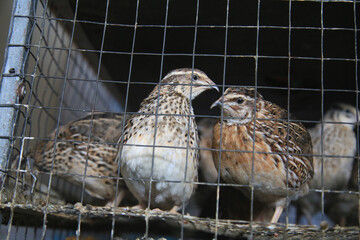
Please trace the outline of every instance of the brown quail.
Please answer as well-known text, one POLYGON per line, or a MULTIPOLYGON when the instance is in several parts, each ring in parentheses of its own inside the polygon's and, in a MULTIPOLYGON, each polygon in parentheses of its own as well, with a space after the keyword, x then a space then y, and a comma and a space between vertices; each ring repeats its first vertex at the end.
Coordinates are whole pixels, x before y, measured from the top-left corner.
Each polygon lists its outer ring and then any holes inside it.
MULTIPOLYGON (((213 151, 213 157, 217 168, 220 164, 220 176, 226 183, 246 185, 250 186, 253 178, 254 194, 254 201, 259 201, 268 206, 277 207, 270 222, 277 222, 286 203, 286 197, 294 199, 304 194, 308 189, 308 182, 313 174, 311 137, 301 122, 288 121, 288 112, 275 104, 265 100, 254 88, 242 88, 228 88, 222 97, 211 106, 222 106, 224 116, 223 120, 219 120, 214 127, 213 149, 221 150, 221 160, 219 151, 213 151)), ((250 188, 239 187, 246 195, 250 198, 250 188)))
POLYGON ((202 71, 195 69, 176 69, 167 74, 148 96, 142 102, 138 113, 131 117, 128 121, 124 131, 123 146, 119 153, 118 159, 121 163, 121 173, 129 189, 139 201, 138 207, 145 209, 149 203, 151 208, 158 208, 175 212, 185 203, 189 200, 194 191, 198 175, 197 171, 198 163, 198 133, 191 101, 204 91, 213 88, 217 89, 213 81, 202 71), (149 196, 151 185, 151 196, 149 196))

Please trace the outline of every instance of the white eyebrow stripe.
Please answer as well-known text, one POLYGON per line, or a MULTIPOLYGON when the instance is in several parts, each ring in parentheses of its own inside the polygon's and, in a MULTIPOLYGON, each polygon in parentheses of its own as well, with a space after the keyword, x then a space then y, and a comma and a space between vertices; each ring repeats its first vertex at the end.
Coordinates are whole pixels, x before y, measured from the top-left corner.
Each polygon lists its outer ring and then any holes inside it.
MULTIPOLYGON (((190 74, 192 73, 191 69, 190 71, 178 71, 172 72, 165 76, 165 78, 172 76, 179 75, 190 74)), ((199 72, 195 70, 192 72, 195 73, 204 77, 208 77, 202 73, 199 72)))
POLYGON ((229 94, 227 94, 227 97, 230 98, 235 98, 242 97, 246 99, 249 99, 249 97, 245 95, 241 94, 233 93, 229 94))
POLYGON ((177 71, 169 73, 166 77, 168 77, 174 75, 182 75, 190 72, 188 71, 177 71))

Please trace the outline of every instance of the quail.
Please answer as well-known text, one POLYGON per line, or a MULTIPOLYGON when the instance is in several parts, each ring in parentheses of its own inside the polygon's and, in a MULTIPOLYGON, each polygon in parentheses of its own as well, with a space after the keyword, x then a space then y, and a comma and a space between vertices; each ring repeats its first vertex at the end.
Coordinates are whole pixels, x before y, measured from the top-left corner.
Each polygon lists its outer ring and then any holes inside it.
POLYGON ((129 189, 139 202, 136 207, 144 209, 150 204, 150 208, 155 208, 177 212, 190 198, 194 190, 198 175, 197 171, 198 163, 198 133, 191 101, 204 91, 213 88, 218 90, 213 81, 201 70, 185 68, 174 70, 167 74, 148 96, 142 101, 139 111, 128 120, 124 130, 124 136, 119 140, 123 142, 118 157, 120 164, 121 173, 129 189))
POLYGON ((338 103, 324 115, 324 124, 319 123, 313 128, 309 130, 312 139, 314 155, 319 155, 314 158, 314 176, 311 182, 310 187, 314 189, 322 189, 322 177, 325 190, 326 189, 344 189, 348 183, 352 172, 353 158, 356 152, 356 136, 354 130, 356 123, 359 119, 360 113, 356 108, 350 105, 342 103, 338 103), (321 155, 323 155, 323 165, 322 167, 321 155), (323 167, 323 176, 321 173, 321 169, 323 167))
MULTIPOLYGON (((223 111, 223 120, 219 120, 214 127, 213 148, 219 150, 212 153, 216 168, 220 165, 220 176, 226 183, 250 186, 253 179, 254 193, 254 200, 259 201, 268 206, 275 207, 275 211, 271 220, 272 224, 277 222, 286 203, 286 198, 295 199, 308 191, 308 182, 313 175, 312 156, 312 145, 310 136, 305 127, 299 122, 294 121, 288 112, 275 104, 265 100, 254 88, 229 88, 225 91, 223 96, 211 105, 222 107, 223 111)), ((238 187, 248 198, 251 192, 249 188, 238 187)))
POLYGON ((118 151, 117 142, 122 133, 123 123, 123 115, 107 113, 94 113, 83 118, 59 127, 58 134, 55 144, 56 129, 48 137, 50 141, 43 140, 37 143, 35 147, 30 152, 28 157, 34 160, 35 167, 44 173, 50 173, 51 170, 55 176, 72 184, 82 186, 86 167, 85 188, 86 193, 93 197, 105 201, 107 206, 117 206, 125 194, 124 182, 119 182, 119 194, 115 197, 116 187, 116 179, 118 175, 118 166, 115 160, 118 151))
MULTIPOLYGON (((352 173, 354 156, 356 152, 356 136, 354 130, 355 125, 359 121, 360 113, 356 108, 351 105, 343 103, 336 103, 333 107, 326 112, 323 119, 323 123, 319 123, 309 130, 313 143, 314 163, 314 176, 310 184, 310 189, 322 189, 322 183, 325 190, 346 190, 352 173)), ((318 192, 312 192, 298 200, 296 204, 298 208, 298 220, 303 214, 307 219, 308 223, 311 224, 311 216, 321 209, 321 198, 318 192)))

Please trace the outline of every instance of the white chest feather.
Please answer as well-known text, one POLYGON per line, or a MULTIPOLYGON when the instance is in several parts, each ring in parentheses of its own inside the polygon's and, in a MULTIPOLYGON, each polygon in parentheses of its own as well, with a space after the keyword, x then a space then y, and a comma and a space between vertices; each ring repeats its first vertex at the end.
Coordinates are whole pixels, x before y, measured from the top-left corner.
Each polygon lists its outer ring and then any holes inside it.
POLYGON ((122 148, 121 155, 121 172, 124 178, 137 179, 140 181, 126 180, 127 185, 136 197, 141 201, 146 202, 148 198, 149 186, 149 180, 154 181, 152 192, 152 205, 158 207, 167 208, 167 204, 178 205, 189 199, 193 191, 193 184, 183 183, 196 181, 197 175, 197 155, 198 139, 193 118, 189 121, 187 117, 159 117, 155 126, 154 116, 149 116, 146 120, 148 124, 142 125, 141 122, 134 124, 136 131, 129 132, 129 137, 122 148))

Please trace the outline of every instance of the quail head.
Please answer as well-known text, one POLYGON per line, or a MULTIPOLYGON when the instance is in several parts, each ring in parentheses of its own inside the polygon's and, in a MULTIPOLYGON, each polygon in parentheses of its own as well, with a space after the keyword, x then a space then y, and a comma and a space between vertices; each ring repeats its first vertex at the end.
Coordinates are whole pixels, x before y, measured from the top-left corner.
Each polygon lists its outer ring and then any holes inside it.
POLYGON ((145 209, 149 203, 151 208, 176 211, 182 204, 187 202, 193 193, 195 186, 193 182, 197 181, 198 149, 198 135, 191 101, 204 91, 213 88, 217 89, 213 81, 202 71, 195 69, 176 69, 167 74, 153 90, 148 97, 142 101, 139 111, 128 120, 124 132, 122 149, 120 149, 118 159, 121 163, 121 173, 129 189, 139 201, 138 207, 145 209))
MULTIPOLYGON (((360 118, 360 112, 354 107, 348 104, 342 103, 337 103, 324 115, 323 122, 319 123, 309 130, 313 142, 314 164, 314 176, 310 184, 310 188, 319 190, 323 187, 327 190, 346 190, 352 173, 354 156, 356 152, 356 136, 354 130, 356 124, 360 118)), ((311 218, 316 212, 321 210, 321 198, 319 193, 312 192, 295 202, 298 208, 298 219, 303 215, 305 215, 309 224, 311 224, 311 218)), ((327 206, 329 203, 325 200, 327 206)), ((342 198, 336 198, 339 200, 342 198)))
MULTIPOLYGON (((212 153, 216 168, 220 167, 221 178, 227 183, 254 186, 254 200, 259 201, 267 205, 277 207, 270 222, 277 222, 286 203, 287 196, 291 199, 297 198, 306 192, 308 188, 308 181, 312 176, 313 172, 312 159, 312 147, 310 135, 301 123, 293 121, 286 110, 266 100, 253 88, 242 88, 228 88, 222 97, 212 105, 222 107, 224 118, 219 120, 214 127, 213 148, 219 150, 212 153)), ((250 197, 250 188, 239 187, 246 195, 250 197)))
POLYGON ((34 159, 35 165, 42 173, 50 173, 50 170, 57 177, 73 184, 81 186, 85 180, 85 191, 92 197, 105 201, 110 206, 119 204, 125 193, 125 186, 121 181, 119 184, 119 194, 115 197, 116 187, 116 179, 118 175, 118 166, 115 160, 118 151, 117 142, 122 133, 123 123, 123 115, 101 113, 93 114, 59 127, 56 142, 54 142, 56 131, 53 131, 48 137, 50 141, 41 140, 32 150, 29 157, 34 159))

